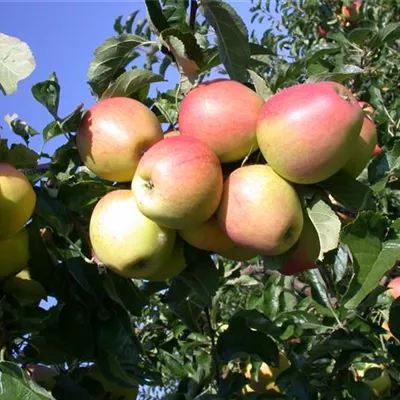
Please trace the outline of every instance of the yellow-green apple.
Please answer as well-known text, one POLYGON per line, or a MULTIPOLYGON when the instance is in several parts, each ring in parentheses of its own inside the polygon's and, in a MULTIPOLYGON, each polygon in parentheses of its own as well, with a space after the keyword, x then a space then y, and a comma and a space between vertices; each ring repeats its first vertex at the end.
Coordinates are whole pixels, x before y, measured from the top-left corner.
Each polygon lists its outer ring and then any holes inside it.
POLYGON ((123 97, 115 97, 99 101, 88 110, 81 121, 76 137, 77 147, 82 161, 88 168, 102 179, 119 182, 127 182, 131 181, 135 172, 138 162, 145 151, 155 143, 163 138, 162 128, 155 114, 143 104, 136 100, 123 97))
POLYGON ((36 195, 27 177, 13 166, 7 163, 0 163, 0 240, 10 238, 23 228, 26 223, 31 217, 36 204, 36 195))
POLYGON ((47 366, 39 364, 29 363, 31 364, 26 365, 25 369, 34 381, 43 387, 47 390, 51 391, 56 384, 56 377, 60 374, 57 370, 52 367, 47 366))
POLYGON ((258 254, 253 250, 250 250, 242 247, 236 246, 235 246, 226 250, 220 251, 216 253, 227 259, 235 261, 247 261, 257 257, 258 254))
POLYGON ((336 82, 324 82, 300 84, 284 89, 267 100, 260 113, 257 125, 257 139, 262 153, 272 168, 285 179, 300 184, 310 184, 322 181, 330 177, 341 169, 353 154, 362 127, 364 114, 357 101, 349 90, 336 82))
POLYGON ((217 212, 217 219, 222 228, 236 245, 256 252, 261 255, 279 255, 290 249, 299 239, 303 226, 303 213, 300 200, 293 186, 281 177, 268 165, 255 165, 243 166, 231 173, 225 182, 221 202, 217 212))
MULTIPOLYGON (((264 362, 262 363, 259 371, 258 372, 258 381, 245 386, 243 389, 243 394, 254 392, 258 393, 262 393, 266 391, 272 390, 280 393, 281 391, 279 387, 276 383, 276 380, 281 373, 290 367, 290 362, 287 357, 285 353, 281 352, 279 355, 279 367, 272 367, 264 362)), ((248 364, 246 368, 245 373, 246 378, 251 379, 251 373, 252 365, 248 364)))
POLYGON ((343 5, 342 8, 342 16, 345 21, 354 22, 358 20, 360 18, 361 14, 362 1, 353 1, 351 5, 343 5))
POLYGON ((396 277, 390 281, 387 286, 389 288, 388 292, 392 298, 393 297, 395 299, 399 297, 400 295, 400 277, 396 277))
POLYGON ((228 250, 234 247, 235 245, 232 241, 222 229, 217 220, 215 214, 211 218, 199 225, 186 228, 179 231, 179 235, 188 243, 197 248, 200 249, 212 252, 217 252, 228 250))
POLYGON ((381 154, 382 152, 382 151, 381 147, 377 144, 374 148, 372 155, 372 157, 375 157, 381 154))
POLYGON ((15 275, 27 267, 29 256, 29 238, 28 233, 24 227, 15 235, 8 239, 0 241, 0 279, 2 279, 15 275))
POLYGON ((302 231, 299 239, 293 252, 284 263, 283 268, 279 271, 284 275, 291 275, 306 270, 316 268, 316 262, 319 256, 320 250, 320 243, 317 231, 313 223, 308 216, 306 212, 303 215, 304 222, 302 231))
POLYGON ((236 161, 242 159, 253 152, 258 148, 256 137, 256 123, 258 114, 264 102, 260 96, 248 87, 236 81, 225 79, 216 79, 199 85, 193 89, 186 95, 181 104, 178 117, 180 131, 182 135, 195 137, 207 143, 215 151, 222 163, 236 161))
POLYGON ((195 138, 181 135, 167 138, 157 143, 149 149, 139 162, 138 167, 132 182, 132 188, 138 207, 143 214, 160 225, 176 229, 182 229, 186 227, 198 225, 210 218, 216 210, 219 204, 222 192, 223 181, 221 165, 216 155, 207 144, 195 138))
POLYGON ((173 278, 182 272, 187 266, 187 265, 184 253, 184 241, 177 236, 176 242, 171 254, 160 266, 156 271, 149 275, 147 279, 151 281, 165 281, 173 278))
POLYGON ((132 190, 118 189, 103 196, 96 205, 91 216, 89 228, 90 241, 97 258, 106 266, 125 277, 138 279, 146 278, 156 271, 161 263, 171 255, 175 242, 176 234, 174 230, 160 226, 142 214, 137 207, 132 190))
POLYGON ((374 149, 377 144, 377 134, 376 127, 372 119, 373 109, 371 105, 365 102, 359 102, 360 105, 365 114, 362 127, 353 154, 344 166, 343 169, 355 178, 360 175, 372 157, 374 149))
MULTIPOLYGON (((373 392, 375 396, 379 399, 388 395, 392 385, 391 379, 389 374, 385 366, 381 364, 371 363, 361 363, 356 366, 355 371, 360 380, 369 386, 369 387, 373 392), (378 376, 370 378, 366 376, 367 372, 372 369, 377 369, 381 370, 376 372, 378 376), (380 375, 377 373, 380 372, 380 375)), ((369 373, 373 373, 372 371, 369 373)))

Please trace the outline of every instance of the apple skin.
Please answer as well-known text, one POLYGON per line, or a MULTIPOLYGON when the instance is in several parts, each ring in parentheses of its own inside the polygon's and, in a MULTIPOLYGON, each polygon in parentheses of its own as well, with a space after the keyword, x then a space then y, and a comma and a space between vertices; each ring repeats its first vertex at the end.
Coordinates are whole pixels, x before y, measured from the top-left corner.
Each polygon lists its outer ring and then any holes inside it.
POLYGON ((396 277, 389 282, 387 286, 389 288, 388 292, 390 296, 394 299, 398 298, 400 295, 400 277, 396 277))
POLYGON ((381 148, 379 145, 376 145, 374 148, 372 155, 372 157, 376 157, 382 153, 382 149, 381 148))
POLYGON ((155 143, 163 138, 162 128, 155 114, 143 104, 133 99, 121 97, 115 97, 99 101, 88 110, 81 121, 76 137, 77 147, 83 163, 94 173, 101 178, 109 181, 122 182, 128 182, 132 180, 138 163, 144 152, 155 143))
POLYGON ((310 269, 317 268, 316 263, 321 249, 318 234, 312 222, 306 213, 302 214, 304 219, 303 228, 297 246, 293 253, 285 262, 283 267, 280 271, 281 274, 286 275, 291 275, 310 269))
POLYGON ((132 181, 132 190, 135 196, 139 210, 149 218, 160 225, 175 229, 180 229, 201 224, 211 217, 215 212, 221 199, 223 180, 221 165, 217 157, 207 144, 195 138, 181 135, 167 138, 157 143, 147 151, 140 161, 135 175, 132 181))
POLYGON ((365 114, 361 131, 352 156, 347 162, 343 168, 348 173, 355 178, 359 176, 369 162, 373 154, 375 146, 377 145, 377 132, 376 127, 372 119, 373 109, 371 105, 365 102, 359 102, 359 104, 365 114))
POLYGON ((360 380, 361 381, 368 385, 378 399, 383 398, 380 396, 385 396, 390 390, 392 385, 391 378, 387 370, 383 365, 374 363, 365 363, 361 369, 356 368, 355 370, 360 380), (381 375, 375 379, 369 381, 365 376, 368 370, 373 368, 378 368, 382 370, 381 375))
POLYGON ((180 230, 178 233, 186 242, 199 249, 217 253, 219 252, 228 250, 234 247, 235 245, 232 241, 222 229, 218 223, 216 216, 214 214, 211 218, 199 225, 180 230))
POLYGON ((187 265, 184 253, 184 248, 185 242, 177 236, 175 245, 170 256, 161 265, 156 271, 149 275, 147 279, 150 281, 166 281, 175 277, 181 273, 187 266, 187 265))
POLYGON ((171 137, 178 136, 180 135, 180 131, 178 129, 174 129, 172 128, 165 131, 164 135, 164 139, 165 138, 171 137))
POLYGON ((13 166, 7 163, 0 163, 0 219, 1 223, 0 228, 0 240, 4 240, 12 237, 20 231, 32 216, 36 203, 36 194, 31 184, 25 175, 13 166))
POLYGON ((15 235, 8 239, 0 241, 0 280, 15 275, 27 267, 29 256, 29 236, 27 230, 24 228, 15 235))
POLYGON ((171 255, 175 242, 176 232, 167 228, 158 225, 143 215, 139 210, 131 190, 120 189, 111 192, 102 197, 96 205, 92 214, 89 227, 90 240, 94 251, 98 259, 107 267, 124 277, 137 279, 146 278, 156 270, 163 261, 171 255))
POLYGON ((187 94, 181 104, 178 117, 181 135, 195 137, 205 142, 212 148, 223 163, 237 161, 244 158, 251 153, 258 149, 256 137, 256 123, 258 114, 264 102, 261 96, 246 86, 236 81, 225 79, 216 79, 199 85, 187 94))
MULTIPOLYGON (((279 367, 271 367, 267 364, 263 362, 261 365, 258 376, 258 381, 245 386, 242 390, 243 394, 254 392, 258 393, 262 393, 269 390, 273 390, 280 393, 280 388, 276 384, 276 380, 281 373, 290 367, 290 363, 286 355, 282 351, 279 355, 279 367)), ((252 365, 248 364, 246 368, 245 374, 246 378, 251 379, 251 371, 252 365)))
POLYGON ((321 25, 318 26, 318 30, 320 37, 326 38, 325 37, 327 36, 328 32, 328 31, 324 29, 321 25))
POLYGON ((279 255, 290 249, 299 239, 303 226, 303 212, 299 197, 291 184, 282 178, 268 165, 255 164, 240 168, 231 173, 225 182, 221 202, 217 212, 217 218, 221 227, 236 245, 255 252, 261 255, 279 255))
POLYGON ((342 8, 342 15, 345 21, 353 22, 358 21, 361 15, 361 10, 362 2, 360 1, 353 1, 352 5, 350 6, 343 5, 342 8))
POLYGON ((257 126, 257 138, 261 152, 273 169, 284 178, 292 182, 303 184, 311 184, 320 182, 330 177, 341 169, 353 154, 363 122, 364 115, 360 106, 350 91, 338 83, 326 81, 326 82, 300 84, 284 89, 267 100, 260 113, 257 126))

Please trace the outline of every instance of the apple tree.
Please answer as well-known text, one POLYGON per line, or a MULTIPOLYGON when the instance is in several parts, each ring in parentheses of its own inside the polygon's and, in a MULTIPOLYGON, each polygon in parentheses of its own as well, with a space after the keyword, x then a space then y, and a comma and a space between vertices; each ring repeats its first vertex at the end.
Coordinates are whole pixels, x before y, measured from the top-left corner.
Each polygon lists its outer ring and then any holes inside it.
MULTIPOLYGON (((96 47, 86 76, 94 104, 80 104, 67 115, 58 115, 61 87, 56 71, 31 88, 33 99, 49 110, 49 123, 38 131, 21 118, 7 115, 5 119, 15 140, 0 139, 0 267, 1 289, 0 352, 1 399, 272 399, 394 399, 400 396, 400 299, 399 274, 400 244, 400 5, 397 0, 332 1, 328 0, 250 1, 251 24, 247 27, 233 4, 220 0, 144 0, 148 14, 141 20, 138 11, 113 19, 115 34, 96 47), (33 149, 30 140, 37 136, 45 143, 56 140, 61 143, 52 155, 33 149), (142 202, 140 189, 164 189, 142 202), (369 126, 368 150, 356 142, 369 126), (157 171, 151 181, 137 183, 142 170, 144 175, 157 171), (198 225, 210 217, 210 225, 200 232, 198 225), (347 163, 351 158, 358 166, 357 174, 347 163), (241 141, 242 134, 253 135, 252 142, 241 141), (233 243, 220 251, 212 246, 233 243), (225 156, 232 145, 236 156, 225 156), (208 138, 199 131, 206 125, 208 138), (278 245, 271 240, 283 236, 278 245)), ((0 88, 4 95, 11 95, 36 66, 28 44, 0 32, 0 88)))

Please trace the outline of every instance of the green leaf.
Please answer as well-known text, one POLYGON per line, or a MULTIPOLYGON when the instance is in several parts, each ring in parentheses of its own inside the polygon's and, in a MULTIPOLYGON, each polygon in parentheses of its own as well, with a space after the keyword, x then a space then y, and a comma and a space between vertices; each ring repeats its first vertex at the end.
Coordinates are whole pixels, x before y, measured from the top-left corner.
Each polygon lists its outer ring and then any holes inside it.
POLYGON ((151 83, 164 81, 163 77, 145 69, 136 68, 129 71, 125 72, 117 78, 115 82, 106 89, 101 96, 101 100, 113 97, 127 97, 136 98, 145 89, 147 93, 147 88, 151 83))
POLYGON ((390 41, 399 37, 400 31, 400 22, 392 22, 390 23, 389 23, 383 28, 372 38, 370 46, 373 49, 377 48, 390 41))
POLYGON ((189 2, 186 0, 163 0, 163 13, 169 25, 172 26, 180 25, 181 26, 186 25, 186 9, 189 2))
POLYGON ((363 69, 357 66, 353 65, 341 65, 331 72, 326 72, 320 73, 310 76, 307 80, 307 82, 333 81, 344 84, 342 83, 347 79, 354 78, 355 75, 361 74, 365 71, 363 69))
POLYGON ((39 155, 34 151, 24 145, 20 144, 13 144, 10 149, 7 155, 7 161, 18 168, 35 168, 37 165, 39 159, 39 155))
POLYGON ((326 180, 317 184, 328 192, 341 204, 345 207, 355 212, 367 209, 375 209, 375 204, 373 198, 373 193, 369 187, 350 176, 349 174, 341 170, 326 180))
POLYGON ((169 24, 166 18, 163 13, 163 11, 160 5, 159 0, 145 0, 145 2, 147 9, 148 18, 153 26, 152 30, 157 34, 168 28, 169 28, 169 24))
POLYGON ((250 70, 248 70, 251 80, 256 90, 256 91, 265 101, 273 95, 272 91, 267 85, 263 78, 254 71, 250 70))
POLYGON ((26 43, 17 38, 0 33, 0 88, 5 95, 8 95, 16 92, 18 82, 28 77, 33 72, 36 67, 36 63, 31 50, 26 43))
POLYGON ((246 81, 247 70, 250 59, 250 50, 248 40, 248 33, 247 28, 243 21, 232 6, 220 0, 200 0, 204 10, 204 15, 207 21, 214 29, 217 35, 218 40, 219 56, 231 79, 243 82, 246 81))
POLYGON ((307 213, 315 227, 317 231, 321 248, 319 258, 322 261, 324 254, 334 249, 338 246, 341 227, 340 221, 338 217, 335 213, 323 200, 319 199, 311 204, 309 208, 307 208, 307 213))
POLYGON ((373 29, 369 28, 355 28, 349 33, 348 37, 349 41, 350 41, 358 45, 362 45, 374 31, 373 29))
POLYGON ((354 275, 344 299, 346 309, 353 309, 357 307, 365 297, 375 289, 383 275, 392 268, 400 253, 400 238, 398 232, 389 231, 388 220, 379 214, 370 211, 360 213, 354 222, 344 227, 341 238, 342 242, 348 245, 354 259, 354 275))
POLYGON ((137 47, 146 42, 146 38, 137 35, 129 34, 125 34, 117 37, 113 37, 108 39, 97 48, 94 53, 95 57, 91 62, 89 67, 88 74, 89 84, 92 90, 97 96, 101 96, 105 89, 125 71, 125 67, 135 58, 139 55, 135 50, 137 47))
POLYGON ((45 107, 54 118, 57 118, 58 114, 59 101, 60 97, 60 91, 61 89, 56 75, 53 71, 48 80, 40 82, 34 85, 31 89, 33 95, 36 100, 45 107))
POLYGON ((9 115, 7 114, 4 119, 8 124, 10 128, 13 132, 19 136, 28 144, 31 137, 39 134, 40 133, 30 126, 24 121, 20 119, 19 119, 17 114, 9 115))
POLYGON ((51 393, 47 391, 33 381, 26 372, 21 369, 17 364, 6 361, 0 361, 0 396, 2 400, 14 400, 18 399, 31 400, 44 400, 46 399, 55 400, 51 393))

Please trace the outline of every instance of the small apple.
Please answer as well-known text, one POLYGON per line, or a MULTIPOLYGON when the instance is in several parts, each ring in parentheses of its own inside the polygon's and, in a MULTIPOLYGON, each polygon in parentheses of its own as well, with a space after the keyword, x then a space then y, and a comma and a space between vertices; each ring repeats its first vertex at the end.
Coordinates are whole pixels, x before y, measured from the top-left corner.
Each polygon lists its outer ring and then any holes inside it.
POLYGON ((20 231, 32 216, 36 203, 36 194, 31 184, 25 175, 13 166, 7 163, 0 163, 0 240, 11 238, 20 231))
MULTIPOLYGON (((267 364, 263 362, 258 373, 258 381, 245 386, 243 389, 243 394, 254 392, 258 393, 262 393, 269 390, 273 390, 279 393, 281 392, 279 387, 276 384, 276 380, 281 373, 290 367, 290 362, 285 354, 281 352, 279 355, 279 367, 272 367, 267 364)), ((246 368, 245 374, 246 378, 251 379, 251 373, 252 365, 248 364, 246 368)))
POLYGON ((360 19, 361 13, 362 1, 353 1, 351 5, 343 5, 342 8, 342 14, 343 18, 345 21, 354 22, 360 19))
POLYGON ((221 227, 235 244, 262 255, 279 255, 290 249, 298 240, 303 227, 303 214, 300 200, 293 186, 281 177, 268 165, 254 165, 243 166, 231 173, 225 183, 221 202, 217 212, 217 218, 221 227))
POLYGON ((395 299, 399 297, 400 295, 400 277, 396 277, 390 281, 387 286, 389 289, 388 291, 389 295, 395 299))
POLYGON ((384 365, 373 363, 361 363, 356 366, 355 371, 360 380, 369 386, 372 391, 377 398, 381 398, 389 394, 392 384, 390 376, 387 370, 384 365), (375 370, 374 372, 371 371, 372 369, 376 370, 376 377, 370 377, 366 375, 370 370, 369 374, 375 374, 375 370), (380 372, 380 375, 377 374, 380 372))
POLYGON ((150 281, 165 281, 171 279, 175 277, 183 271, 187 266, 187 265, 184 253, 184 246, 185 242, 181 239, 177 237, 175 245, 170 256, 161 264, 159 268, 146 278, 150 281))
POLYGON ((319 256, 321 248, 318 234, 314 225, 306 213, 304 213, 303 216, 304 222, 302 231, 295 250, 285 262, 283 267, 280 271, 281 274, 286 275, 292 275, 313 268, 317 268, 316 262, 319 256))
POLYGON ((377 132, 376 127, 372 119, 373 109, 371 105, 365 102, 358 102, 364 112, 365 116, 364 115, 363 123, 357 143, 356 142, 354 153, 344 166, 343 169, 355 178, 360 175, 369 162, 373 153, 374 149, 377 144, 377 132))
POLYGON ((265 158, 273 169, 284 178, 292 182, 303 184, 317 183, 328 178, 337 172, 343 167, 353 154, 362 127, 364 115, 357 101, 349 90, 337 82, 324 82, 300 84, 284 89, 267 100, 260 112, 257 127, 257 138, 260 149, 265 158))
POLYGON ((156 271, 163 262, 171 255, 175 243, 176 231, 158 225, 143 215, 137 207, 132 190, 119 189, 108 193, 99 200, 94 209, 90 219, 89 232, 91 244, 98 259, 108 267, 124 277, 137 279, 146 278, 156 271))
POLYGON ((162 128, 155 114, 138 100, 122 97, 114 97, 99 101, 88 110, 81 121, 76 137, 77 147, 82 161, 88 168, 102 179, 119 182, 128 182, 132 180, 138 163, 144 152, 155 143, 163 138, 162 128))
POLYGON ((215 212, 219 204, 222 192, 223 181, 221 165, 218 158, 208 145, 195 138, 182 135, 167 138, 157 143, 147 151, 140 161, 135 175, 132 181, 132 188, 139 210, 149 218, 160 225, 175 229, 180 229, 201 224, 211 217, 215 212))
POLYGON ((374 148, 372 155, 372 157, 376 157, 382 153, 382 148, 377 144, 374 148))
POLYGON ((259 148, 256 139, 256 123, 258 114, 264 102, 258 94, 246 86, 237 81, 225 79, 216 79, 199 85, 193 89, 186 95, 181 104, 178 117, 181 135, 197 138, 207 143, 223 163, 241 160, 259 148))
POLYGON ((219 252, 229 250, 235 246, 232 241, 222 229, 218 223, 215 214, 211 218, 199 225, 183 229, 178 232, 179 234, 186 242, 199 249, 214 252, 219 252))
POLYGON ((320 25, 319 24, 318 29, 319 35, 324 38, 327 36, 328 32, 326 29, 325 29, 320 25))
POLYGON ((29 238, 28 233, 25 228, 24 228, 15 235, 8 239, 0 241, 0 280, 15 275, 27 267, 29 256, 29 238))

